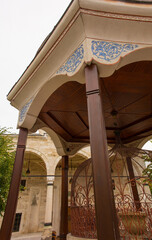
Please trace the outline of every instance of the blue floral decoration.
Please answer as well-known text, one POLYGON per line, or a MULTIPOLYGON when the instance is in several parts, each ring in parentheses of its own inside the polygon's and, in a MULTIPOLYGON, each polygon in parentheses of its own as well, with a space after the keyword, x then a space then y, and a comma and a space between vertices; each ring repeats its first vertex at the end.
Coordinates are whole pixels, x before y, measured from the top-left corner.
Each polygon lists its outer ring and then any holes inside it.
POLYGON ((111 60, 115 59, 121 55, 121 53, 126 52, 132 51, 138 47, 138 45, 132 44, 123 44, 111 42, 103 41, 92 41, 91 49, 93 54, 94 55, 98 58, 103 59, 106 61, 110 62, 111 60))
POLYGON ((64 72, 68 72, 70 73, 75 71, 82 61, 83 57, 84 59, 84 54, 83 43, 69 58, 66 62, 57 72, 57 74, 63 73, 64 72))
POLYGON ((19 118, 19 122, 22 122, 23 121, 27 111, 28 111, 28 109, 33 100, 33 99, 34 98, 30 99, 30 101, 21 109, 19 118))

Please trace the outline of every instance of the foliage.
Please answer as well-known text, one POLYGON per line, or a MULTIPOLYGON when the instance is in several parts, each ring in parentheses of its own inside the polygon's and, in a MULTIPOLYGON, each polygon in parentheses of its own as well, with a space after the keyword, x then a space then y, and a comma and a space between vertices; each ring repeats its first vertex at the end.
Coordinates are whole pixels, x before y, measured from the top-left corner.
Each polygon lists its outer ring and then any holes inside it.
POLYGON ((146 155, 144 155, 143 158, 145 162, 146 166, 146 167, 143 171, 143 175, 149 176, 148 177, 148 179, 143 180, 148 183, 152 194, 152 158, 150 156, 146 155))
POLYGON ((9 189, 12 172, 15 157, 14 146, 13 141, 11 137, 9 136, 6 128, 0 128, 0 215, 2 215, 5 209, 6 202, 9 189))
POLYGON ((144 155, 143 157, 146 164, 147 165, 143 172, 144 175, 147 175, 152 181, 152 160, 148 155, 144 155))

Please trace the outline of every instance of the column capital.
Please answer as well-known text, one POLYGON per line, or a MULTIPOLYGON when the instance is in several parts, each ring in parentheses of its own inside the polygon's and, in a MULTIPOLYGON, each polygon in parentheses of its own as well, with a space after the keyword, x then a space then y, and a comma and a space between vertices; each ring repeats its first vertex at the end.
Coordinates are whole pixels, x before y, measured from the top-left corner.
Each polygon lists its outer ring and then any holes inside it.
POLYGON ((51 185, 49 186, 53 185, 55 178, 54 176, 48 176, 47 179, 47 184, 48 186, 51 185))

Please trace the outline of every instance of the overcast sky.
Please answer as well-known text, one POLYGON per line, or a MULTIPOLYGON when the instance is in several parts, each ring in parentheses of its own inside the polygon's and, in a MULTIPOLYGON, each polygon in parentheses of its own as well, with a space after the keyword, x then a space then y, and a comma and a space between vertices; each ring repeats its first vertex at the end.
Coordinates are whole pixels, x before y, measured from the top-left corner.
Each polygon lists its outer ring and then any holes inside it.
POLYGON ((12 87, 22 74, 31 61, 35 55, 39 47, 45 38, 52 30, 66 9, 70 2, 70 0, 0 0, 0 84, 0 127, 12 127, 11 132, 17 132, 16 127, 18 116, 18 112, 15 108, 11 106, 9 102, 6 98, 6 96, 12 87))

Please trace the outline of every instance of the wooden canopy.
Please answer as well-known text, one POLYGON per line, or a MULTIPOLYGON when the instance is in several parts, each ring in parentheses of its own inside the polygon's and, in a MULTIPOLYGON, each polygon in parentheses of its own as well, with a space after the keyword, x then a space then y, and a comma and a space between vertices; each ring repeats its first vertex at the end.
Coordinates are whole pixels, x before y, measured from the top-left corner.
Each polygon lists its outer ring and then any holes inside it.
POLYGON ((152 44, 151 40, 152 32, 152 5, 142 4, 131 4, 119 1, 95 0, 73 0, 63 16, 54 29, 48 36, 39 49, 34 59, 18 81, 11 90, 8 95, 8 99, 19 111, 18 127, 26 128, 32 132, 44 127, 51 136, 60 155, 69 154, 75 154, 77 150, 90 142, 86 93, 85 86, 86 82, 85 75, 85 67, 93 64, 97 65, 102 91, 104 117, 106 126, 106 130, 108 143, 115 143, 115 131, 119 130, 121 133, 121 138, 124 143, 128 143, 133 141, 142 139, 152 134, 151 105, 151 97, 152 55, 152 44), (68 153, 69 143, 71 147, 68 153), (71 150, 75 148, 75 152, 71 150))
MULTIPOLYGON (((152 62, 148 61, 141 61, 135 63, 129 64, 114 72, 112 76, 105 78, 100 78, 100 82, 102 86, 103 103, 104 113, 107 135, 108 143, 115 143, 115 131, 119 130, 121 133, 121 138, 124 143, 128 143, 132 141, 147 137, 152 134, 152 62)), ((71 81, 64 84, 51 95, 42 108, 38 117, 59 135, 68 142, 84 142, 89 143, 89 130, 85 84, 81 84, 75 81, 71 81)))
POLYGON ((55 144, 58 153, 62 158, 62 168, 63 172, 62 183, 61 225, 60 234, 62 239, 66 238, 67 230, 68 188, 68 155, 73 155, 86 144, 91 143, 91 156, 93 160, 93 168, 97 230, 98 240, 120 240, 118 223, 114 201, 111 178, 111 171, 107 151, 107 143, 115 143, 115 132, 120 131, 123 143, 129 143, 133 141, 140 140, 152 134, 152 11, 152 4, 138 4, 119 1, 100 0, 73 0, 65 13, 53 31, 42 44, 35 57, 8 95, 8 99, 19 111, 18 127, 20 132, 14 169, 9 196, 2 227, 1 240, 10 240, 12 225, 16 207, 24 153, 28 131, 35 131, 41 128, 46 128, 55 144))

